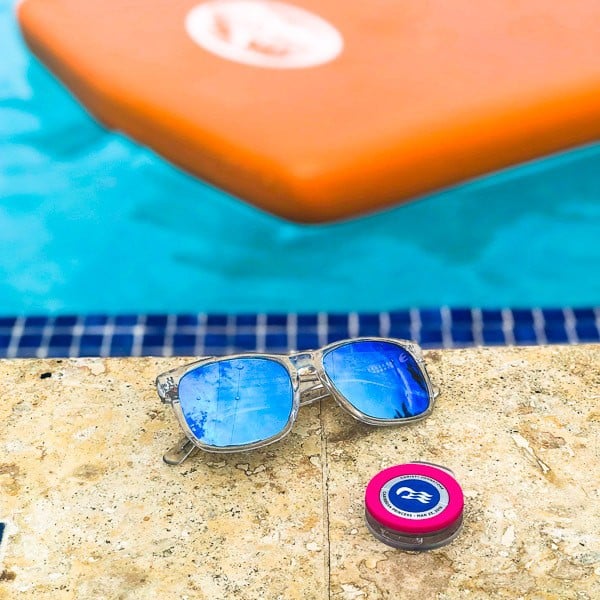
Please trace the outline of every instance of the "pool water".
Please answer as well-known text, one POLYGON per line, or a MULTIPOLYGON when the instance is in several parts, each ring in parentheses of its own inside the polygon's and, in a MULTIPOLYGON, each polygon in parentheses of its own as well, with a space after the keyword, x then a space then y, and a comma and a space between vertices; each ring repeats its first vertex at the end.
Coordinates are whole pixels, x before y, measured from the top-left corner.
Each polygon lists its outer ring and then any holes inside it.
POLYGON ((179 170, 121 134, 108 131, 91 118, 56 79, 28 52, 21 39, 14 17, 14 0, 0 0, 0 314, 246 312, 378 311, 419 306, 594 306, 600 303, 600 144, 591 145, 495 174, 382 213, 338 224, 311 226, 289 223, 261 212, 179 170))

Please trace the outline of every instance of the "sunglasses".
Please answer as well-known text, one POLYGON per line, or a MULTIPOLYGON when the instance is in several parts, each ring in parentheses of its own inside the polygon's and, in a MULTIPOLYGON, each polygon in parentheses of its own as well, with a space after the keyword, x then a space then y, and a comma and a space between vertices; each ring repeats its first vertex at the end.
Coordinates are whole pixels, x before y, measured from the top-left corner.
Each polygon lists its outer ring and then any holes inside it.
POLYGON ((159 375, 156 381, 158 393, 163 403, 170 404, 186 436, 162 457, 167 464, 179 465, 199 449, 211 452, 235 452, 262 447, 282 439, 291 429, 296 419, 299 407, 332 396, 340 406, 362 423, 379 426, 399 425, 423 419, 431 413, 438 390, 431 383, 425 368, 421 348, 413 342, 386 338, 358 338, 333 343, 315 351, 307 351, 284 355, 250 353, 221 357, 209 357, 159 375))

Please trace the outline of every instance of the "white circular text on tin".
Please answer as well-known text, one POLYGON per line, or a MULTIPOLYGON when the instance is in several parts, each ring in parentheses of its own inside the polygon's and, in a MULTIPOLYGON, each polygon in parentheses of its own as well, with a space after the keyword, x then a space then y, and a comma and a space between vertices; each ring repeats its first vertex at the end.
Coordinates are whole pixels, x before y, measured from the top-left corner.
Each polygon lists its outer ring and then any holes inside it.
POLYGON ((383 486, 380 492, 380 500, 383 506, 391 513, 400 517, 412 520, 421 520, 431 518, 441 513, 449 505, 449 495, 447 490, 441 483, 434 479, 423 475, 403 475, 392 479, 383 486))

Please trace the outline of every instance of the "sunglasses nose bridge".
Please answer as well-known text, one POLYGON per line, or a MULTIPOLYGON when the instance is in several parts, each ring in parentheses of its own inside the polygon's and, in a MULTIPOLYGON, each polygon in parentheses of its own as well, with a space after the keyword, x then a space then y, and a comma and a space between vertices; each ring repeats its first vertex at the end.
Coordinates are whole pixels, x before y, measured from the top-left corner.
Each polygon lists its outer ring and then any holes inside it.
POLYGON ((315 367, 311 364, 302 367, 297 370, 298 375, 300 398, 300 405, 303 406, 320 400, 330 395, 329 391, 324 385, 315 367))

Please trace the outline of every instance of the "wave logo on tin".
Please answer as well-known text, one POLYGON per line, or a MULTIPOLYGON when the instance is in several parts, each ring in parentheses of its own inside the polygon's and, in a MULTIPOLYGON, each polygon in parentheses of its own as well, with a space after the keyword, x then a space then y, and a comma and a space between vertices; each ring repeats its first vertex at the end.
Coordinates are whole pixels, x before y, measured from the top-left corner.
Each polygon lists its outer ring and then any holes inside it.
POLYGON ((343 38, 336 28, 320 17, 303 9, 286 3, 269 0, 213 0, 195 6, 187 15, 185 21, 186 31, 199 46, 223 58, 236 62, 254 66, 279 69, 302 68, 317 66, 329 62, 337 57, 343 49, 343 38))
POLYGON ((404 486, 395 490, 395 494, 402 499, 407 500, 415 500, 424 504, 430 503, 433 497, 433 495, 423 491, 418 492, 409 487, 404 486))
POLYGON ((430 518, 440 513, 448 506, 449 496, 445 487, 437 481, 429 477, 421 475, 405 475, 393 479, 386 483, 381 490, 380 499, 388 511, 398 516, 414 520, 420 520, 430 518))

